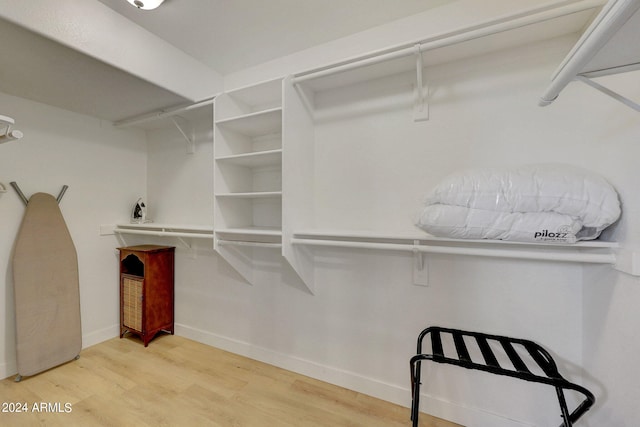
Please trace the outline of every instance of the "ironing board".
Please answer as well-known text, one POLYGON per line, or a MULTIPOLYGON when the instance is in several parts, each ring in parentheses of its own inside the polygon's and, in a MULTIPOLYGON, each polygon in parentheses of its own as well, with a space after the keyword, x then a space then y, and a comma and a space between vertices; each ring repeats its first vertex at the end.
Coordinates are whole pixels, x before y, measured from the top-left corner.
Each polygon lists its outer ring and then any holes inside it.
POLYGON ((45 193, 35 193, 28 201, 22 223, 17 235, 12 262, 15 305, 16 326, 17 382, 24 376, 30 376, 77 358, 82 347, 81 336, 79 287, 77 255, 76 250, 55 197, 45 193))

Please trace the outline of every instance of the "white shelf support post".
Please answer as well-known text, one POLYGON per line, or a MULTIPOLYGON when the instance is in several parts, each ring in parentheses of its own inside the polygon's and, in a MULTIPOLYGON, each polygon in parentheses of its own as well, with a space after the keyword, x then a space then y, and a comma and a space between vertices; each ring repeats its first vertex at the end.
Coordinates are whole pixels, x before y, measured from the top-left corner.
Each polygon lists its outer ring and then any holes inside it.
POLYGON ((414 50, 416 57, 416 83, 415 92, 414 115, 414 121, 425 121, 429 119, 429 108, 427 99, 428 91, 428 86, 426 89, 423 83, 423 60, 420 43, 414 46, 414 50))
POLYGON ((425 258, 426 254, 418 250, 418 246, 420 245, 420 240, 414 240, 412 252, 413 252, 413 284, 420 286, 428 286, 428 272, 427 263, 425 258))
POLYGON ((640 112, 640 104, 639 104, 596 82, 587 77, 578 75, 576 76, 576 80, 580 81, 605 94, 620 102, 633 109, 640 112))
POLYGON ((184 118, 180 116, 172 116, 171 119, 175 126, 185 139, 187 144, 187 153, 192 155, 195 151, 195 143, 194 130, 192 125, 189 121, 184 118))

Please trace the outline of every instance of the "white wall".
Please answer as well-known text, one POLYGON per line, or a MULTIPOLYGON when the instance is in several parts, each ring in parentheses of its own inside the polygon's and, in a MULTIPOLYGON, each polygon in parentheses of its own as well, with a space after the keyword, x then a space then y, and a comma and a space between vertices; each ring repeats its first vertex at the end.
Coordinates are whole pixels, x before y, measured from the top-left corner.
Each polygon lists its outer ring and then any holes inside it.
POLYGON ((0 216, 2 223, 0 230, 0 284, 3 296, 0 311, 3 326, 0 330, 0 378, 15 374, 15 316, 13 304, 13 286, 10 262, 13 244, 24 210, 22 202, 8 183, 15 180, 27 196, 37 192, 46 192, 57 196, 63 185, 70 186, 60 205, 77 250, 79 265, 83 346, 88 346, 118 335, 118 287, 117 258, 114 250, 116 243, 113 237, 99 237, 99 225, 128 220, 128 214, 137 197, 146 192, 146 146, 143 132, 117 130, 109 124, 94 118, 73 113, 0 93, 0 114, 12 117, 16 120, 16 128, 24 133, 24 139, 0 145, 0 181, 8 187, 8 192, 0 195, 0 216))
POLYGON ((147 201, 149 218, 158 223, 201 225, 211 225, 213 218, 213 175, 212 168, 213 150, 212 107, 202 107, 211 113, 203 117, 199 115, 190 121, 194 131, 195 153, 188 153, 186 141, 176 127, 170 122, 165 126, 147 132, 148 146, 148 185, 149 197, 147 201))

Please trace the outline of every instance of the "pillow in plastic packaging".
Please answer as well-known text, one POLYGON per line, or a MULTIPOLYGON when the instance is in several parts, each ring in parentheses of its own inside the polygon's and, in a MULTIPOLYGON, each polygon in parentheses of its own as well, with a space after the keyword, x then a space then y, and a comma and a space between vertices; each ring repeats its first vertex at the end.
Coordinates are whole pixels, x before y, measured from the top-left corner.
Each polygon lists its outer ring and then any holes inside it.
POLYGON ((510 169, 473 169, 452 175, 443 180, 428 197, 416 225, 434 236, 465 239, 493 239, 532 242, 561 242, 572 243, 577 241, 597 238, 604 229, 616 221, 620 215, 620 205, 617 192, 604 178, 592 172, 569 165, 533 165, 510 169))

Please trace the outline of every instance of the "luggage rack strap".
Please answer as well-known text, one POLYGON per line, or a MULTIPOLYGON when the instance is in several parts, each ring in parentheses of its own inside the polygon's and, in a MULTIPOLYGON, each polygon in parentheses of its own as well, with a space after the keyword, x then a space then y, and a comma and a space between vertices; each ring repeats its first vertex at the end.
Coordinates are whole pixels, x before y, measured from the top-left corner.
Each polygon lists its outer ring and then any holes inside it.
POLYGON ((557 393, 563 420, 561 426, 570 427, 594 404, 595 398, 591 392, 582 386, 569 382, 559 372, 556 364, 549 352, 533 341, 496 335, 433 326, 425 329, 419 334, 417 342, 417 354, 410 359, 412 402, 411 418, 414 426, 418 425, 421 361, 428 360, 438 363, 454 365, 468 369, 479 370, 491 373, 549 385, 554 387, 557 393), (569 414, 564 397, 564 390, 573 390, 584 395, 584 400, 569 414), (499 359, 489 342, 494 342, 497 349, 501 348, 515 369, 501 366, 499 359), (476 360, 470 355, 468 345, 476 343, 482 356, 482 360, 476 360), (425 353, 423 349, 423 340, 428 334, 430 338, 432 353, 425 353), (444 340, 453 342, 456 351, 445 352, 444 340))

